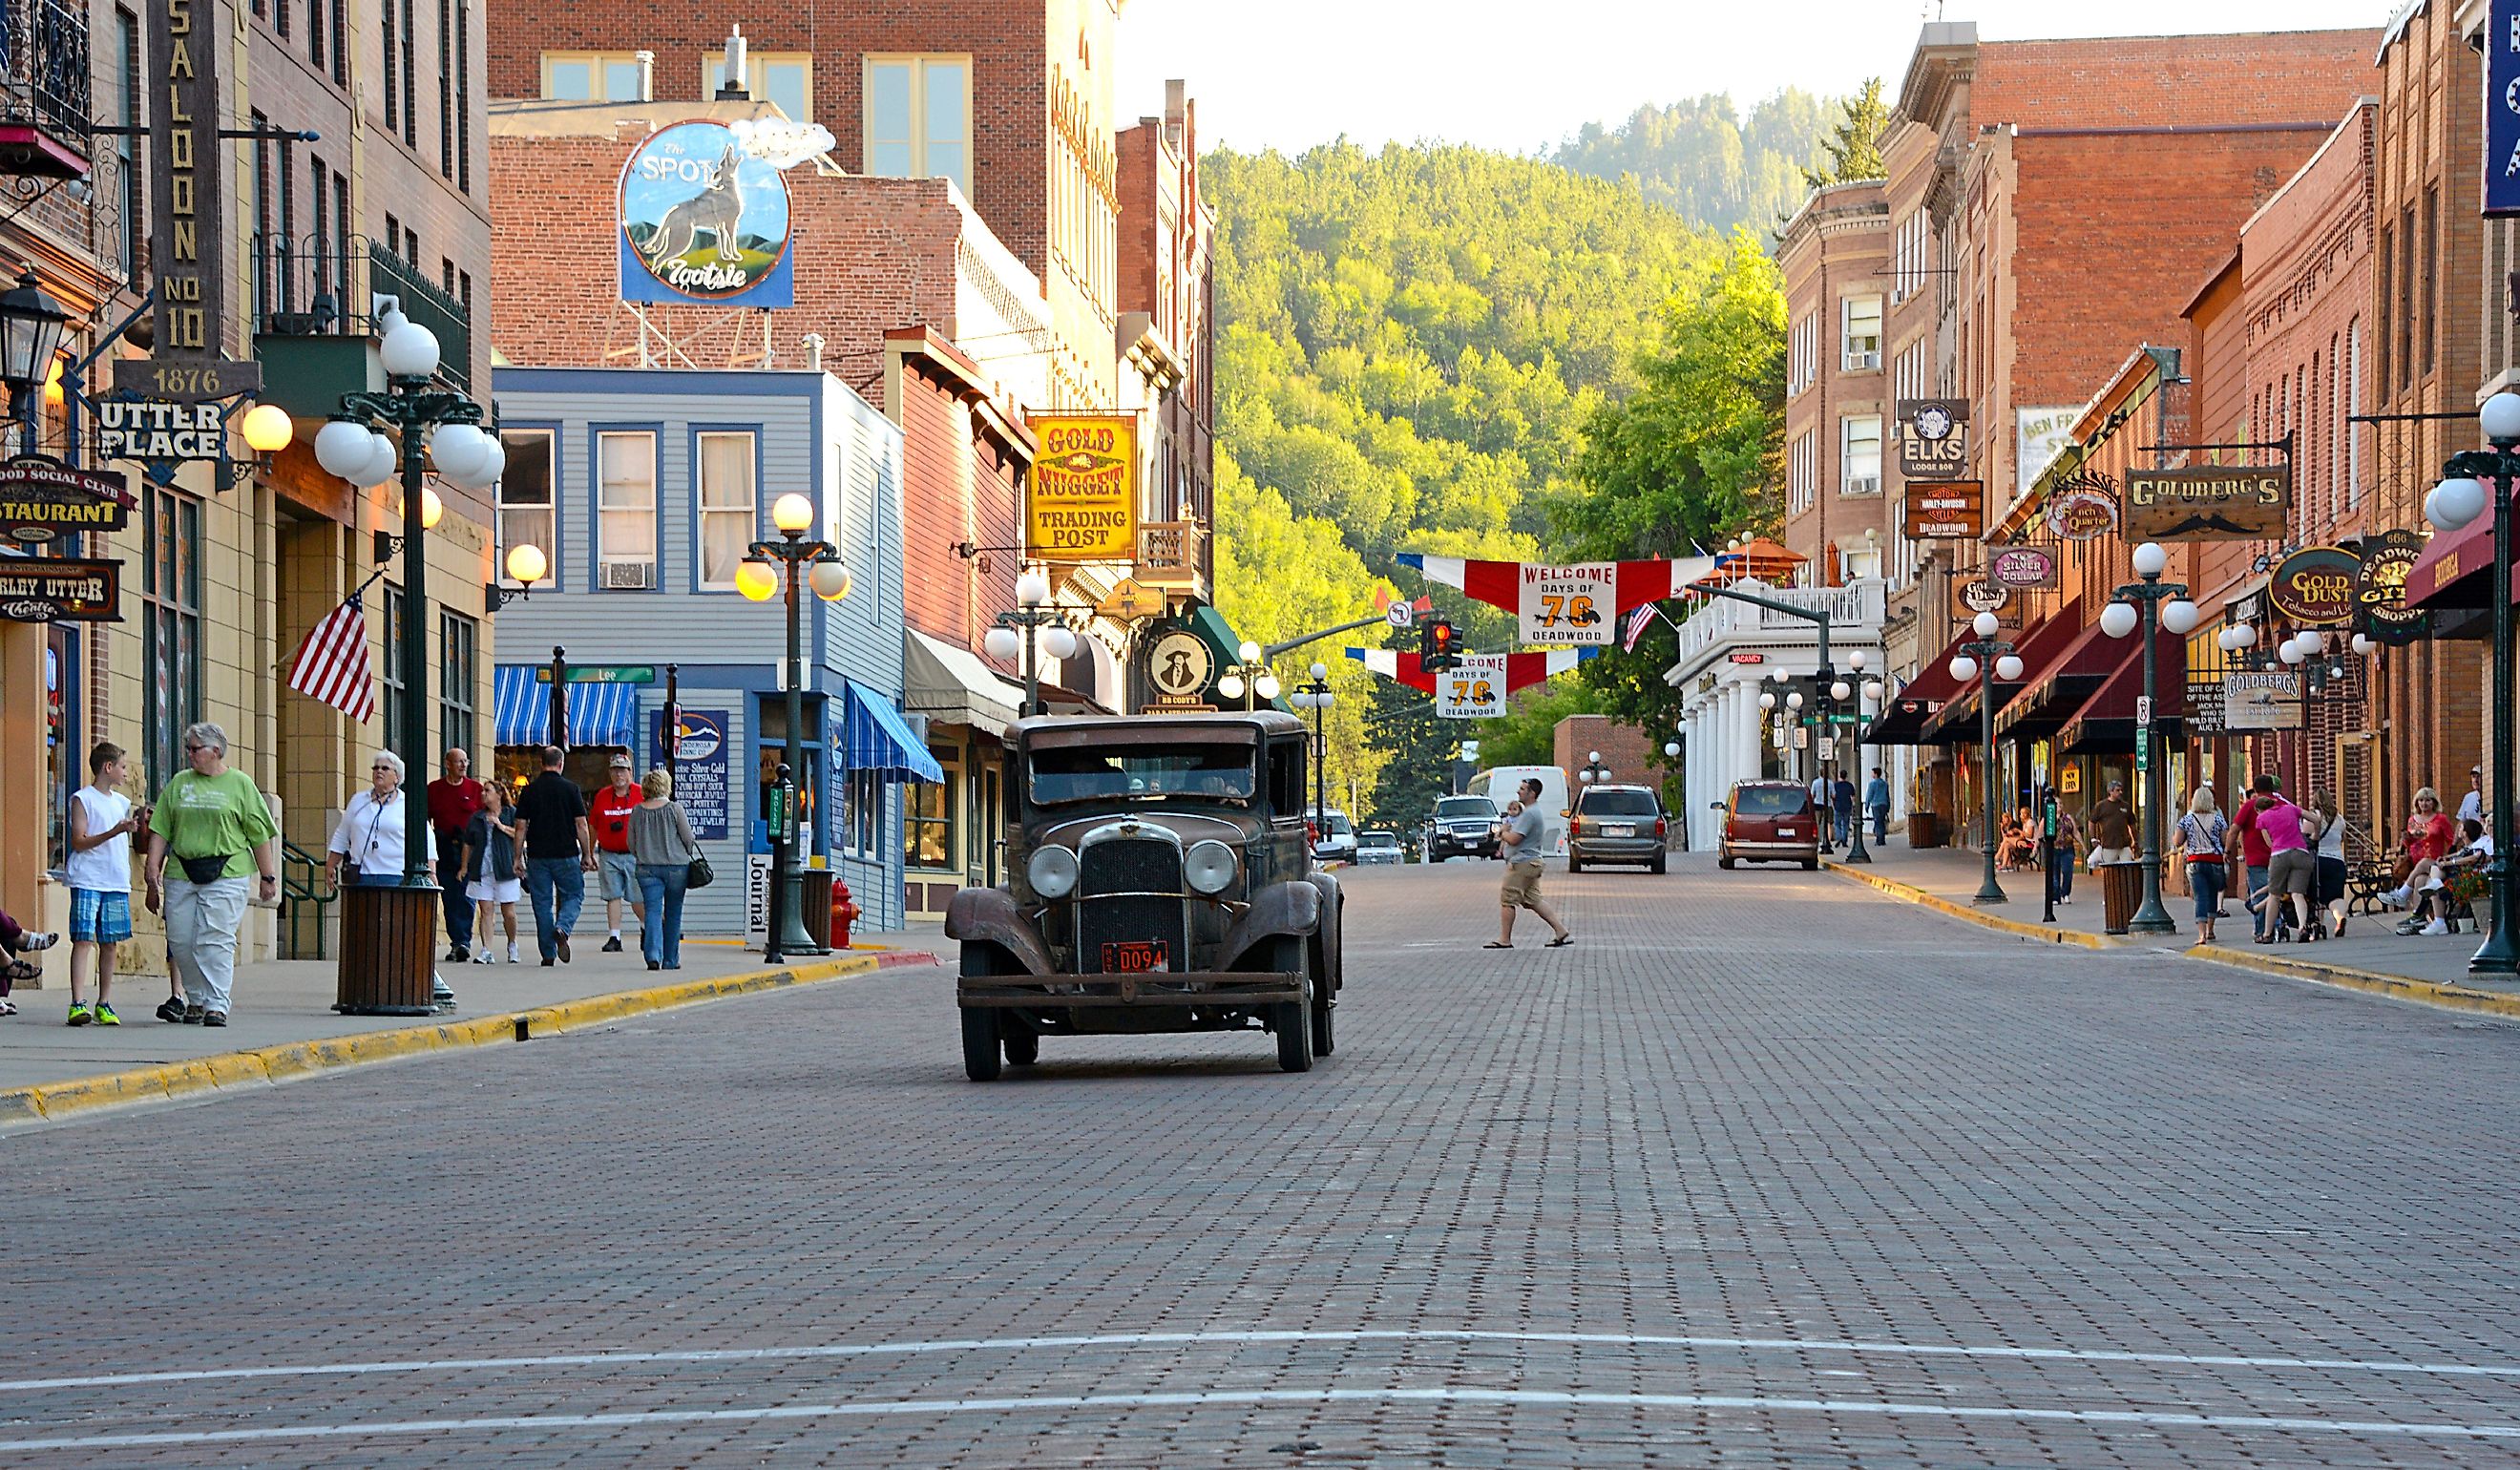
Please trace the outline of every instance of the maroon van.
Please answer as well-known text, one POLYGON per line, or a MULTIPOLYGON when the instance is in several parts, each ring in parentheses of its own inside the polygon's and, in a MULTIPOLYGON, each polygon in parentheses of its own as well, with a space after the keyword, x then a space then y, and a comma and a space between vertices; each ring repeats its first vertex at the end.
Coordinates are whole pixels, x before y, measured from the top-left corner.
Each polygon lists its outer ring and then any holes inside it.
POLYGON ((1820 833, 1808 789, 1797 782, 1778 780, 1744 780, 1734 783, 1729 800, 1712 804, 1725 814, 1719 845, 1719 867, 1730 870, 1738 862, 1798 862, 1807 869, 1818 869, 1820 833))

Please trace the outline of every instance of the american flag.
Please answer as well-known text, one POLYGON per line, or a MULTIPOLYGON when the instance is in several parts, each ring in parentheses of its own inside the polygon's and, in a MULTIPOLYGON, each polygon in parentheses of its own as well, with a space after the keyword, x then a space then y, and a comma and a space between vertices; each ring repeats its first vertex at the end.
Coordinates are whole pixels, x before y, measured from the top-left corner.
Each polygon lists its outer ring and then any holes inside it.
POLYGON ((1632 652, 1658 610, 1652 602, 1640 604, 1630 615, 1623 639, 1623 651, 1632 652))
POLYGON ((364 724, 373 712, 374 694, 365 620, 360 601, 354 596, 311 628, 294 656, 287 683, 292 690, 338 709, 364 724))

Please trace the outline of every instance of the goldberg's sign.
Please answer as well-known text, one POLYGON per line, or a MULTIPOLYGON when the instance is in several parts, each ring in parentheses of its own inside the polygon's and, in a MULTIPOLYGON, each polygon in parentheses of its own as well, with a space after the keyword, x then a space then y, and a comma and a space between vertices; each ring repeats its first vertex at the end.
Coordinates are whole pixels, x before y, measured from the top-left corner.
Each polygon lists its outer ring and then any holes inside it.
POLYGON ((225 457, 225 428, 219 404, 209 402, 194 403, 108 398, 95 401, 97 458, 102 461, 128 460, 165 462, 218 460, 225 457))
POLYGON ((1028 507, 1026 543, 1030 557, 1053 563, 1130 562, 1136 556, 1137 458, 1133 416, 1045 416, 1030 420, 1040 443, 1040 457, 1033 467, 1028 507))
POLYGON ((624 301, 779 308, 793 306, 789 191, 779 168, 750 153, 733 128, 714 121, 693 120, 668 125, 648 137, 625 160, 618 187, 620 294, 624 301))
POLYGON ((2402 646, 2423 637, 2429 628, 2429 614, 2422 609, 2406 605, 2407 577, 2423 551, 2424 540, 2412 531, 2398 527, 2364 539, 2355 594, 2359 627, 2380 643, 2402 646))
POLYGON ((2268 731, 2297 728, 2301 717, 2299 675, 2272 671, 2248 671, 2227 674, 2223 680, 2222 720, 2225 731, 2268 731))
POLYGON ((0 558, 0 619, 21 622, 79 621, 84 622, 122 621, 118 610, 120 561, 19 557, 0 558))
POLYGON ((2199 466, 2167 469, 2131 469, 2128 473, 2126 534, 2131 541, 2161 540, 2223 541, 2283 537, 2291 487, 2289 464, 2268 467, 2199 466))
POLYGON ((2268 587, 2268 601, 2277 610, 2300 624, 2321 626, 2341 625, 2352 617, 2356 604, 2356 588, 2361 565, 2360 558, 2338 547, 2314 547, 2291 554, 2274 568, 2268 587))
POLYGON ((1968 452, 1968 406, 1964 399, 1914 399, 1896 402, 1896 419, 1901 427, 1898 464, 1902 476, 1908 479, 1950 480, 1965 473, 1968 452))
POLYGON ((1975 480, 1952 480, 1932 483, 1912 483, 1907 486, 1903 533, 1910 540, 1974 540, 1983 535, 1983 483, 1975 480))
POLYGON ((2493 0, 2483 32, 2486 74, 2486 111, 2481 213, 2487 217, 2520 215, 2520 0, 2493 0))
POLYGON ((151 364, 116 368, 117 382, 141 382, 155 366, 206 370, 199 380, 184 373, 153 375, 162 391, 194 398, 249 390, 260 382, 256 365, 224 361, 222 245, 226 228, 223 170, 228 145, 220 137, 219 67, 227 45, 220 21, 226 9, 212 0, 149 0, 149 55, 157 68, 150 131, 157 355, 151 364))
POLYGON ((136 502, 122 473, 101 474, 75 469, 45 456, 20 456, 0 463, 0 537, 23 543, 48 543, 63 535, 122 530, 136 502))

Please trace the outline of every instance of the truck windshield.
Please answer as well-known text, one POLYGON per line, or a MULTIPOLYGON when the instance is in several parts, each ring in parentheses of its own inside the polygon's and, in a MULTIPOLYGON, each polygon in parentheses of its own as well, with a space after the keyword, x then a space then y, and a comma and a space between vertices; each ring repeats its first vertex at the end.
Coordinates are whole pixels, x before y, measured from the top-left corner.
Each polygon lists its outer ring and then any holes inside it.
POLYGON ((1254 749, 1249 745, 1218 743, 1158 750, 1120 752, 1083 748, 1037 749, 1031 754, 1031 799, 1039 805, 1175 797, 1248 802, 1255 789, 1254 749))
POLYGON ((1459 797, 1440 800, 1435 811, 1438 819, 1494 819, 1498 810, 1492 801, 1484 797, 1459 797))

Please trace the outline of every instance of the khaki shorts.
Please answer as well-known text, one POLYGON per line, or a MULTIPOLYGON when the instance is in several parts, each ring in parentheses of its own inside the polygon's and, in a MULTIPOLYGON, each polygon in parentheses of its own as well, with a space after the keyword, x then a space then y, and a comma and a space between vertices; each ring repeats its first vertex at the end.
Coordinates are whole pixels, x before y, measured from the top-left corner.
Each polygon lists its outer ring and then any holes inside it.
POLYGON ((1501 892, 1501 904, 1506 907, 1534 908, 1541 899, 1542 865, 1508 865, 1501 892))

